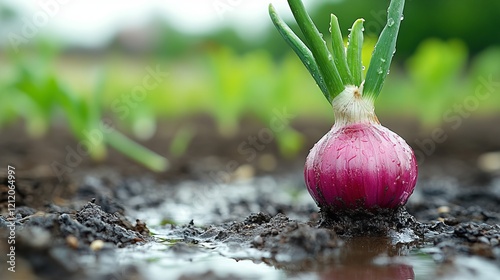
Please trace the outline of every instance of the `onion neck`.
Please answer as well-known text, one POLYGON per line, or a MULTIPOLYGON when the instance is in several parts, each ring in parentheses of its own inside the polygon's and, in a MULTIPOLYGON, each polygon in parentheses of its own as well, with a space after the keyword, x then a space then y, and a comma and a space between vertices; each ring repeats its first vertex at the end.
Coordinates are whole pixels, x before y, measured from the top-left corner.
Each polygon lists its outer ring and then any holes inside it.
POLYGON ((367 124, 380 124, 374 112, 374 99, 364 96, 363 95, 363 83, 360 87, 350 85, 346 86, 344 90, 333 99, 332 104, 334 112, 335 122, 334 127, 343 127, 352 124, 364 123, 367 124))

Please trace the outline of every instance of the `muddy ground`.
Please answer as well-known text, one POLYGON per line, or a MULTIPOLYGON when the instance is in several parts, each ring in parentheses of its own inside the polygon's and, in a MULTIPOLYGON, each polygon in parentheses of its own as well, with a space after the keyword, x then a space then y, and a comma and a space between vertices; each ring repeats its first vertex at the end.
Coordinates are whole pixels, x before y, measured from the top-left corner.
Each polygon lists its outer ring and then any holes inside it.
MULTIPOLYGON (((86 159, 60 182, 49 167, 54 160, 64 161, 66 145, 76 145, 64 129, 56 127, 47 137, 37 140, 27 138, 19 124, 8 128, 0 142, 2 177, 0 183, 0 225, 1 279, 160 279, 378 279, 418 279, 423 277, 441 279, 493 279, 500 274, 500 175, 495 157, 485 158, 486 153, 500 150, 500 131, 482 130, 475 123, 465 124, 460 131, 449 132, 450 140, 440 146, 421 164, 418 185, 405 209, 399 209, 392 222, 382 227, 386 231, 365 232, 345 226, 341 228, 321 228, 321 215, 304 188, 301 169, 307 148, 294 160, 281 157, 273 143, 259 154, 259 159, 248 163, 238 155, 236 146, 250 135, 255 135, 261 125, 250 122, 235 138, 226 139, 216 136, 212 123, 203 119, 196 122, 200 124, 200 136, 194 139, 187 153, 179 158, 171 158, 173 167, 165 174, 152 174, 112 152, 106 162, 94 163, 86 159), (15 274, 7 270, 6 254, 10 252, 9 244, 8 181, 6 170, 8 164, 16 166, 15 252, 15 274), (230 159, 241 163, 228 177, 224 167, 230 159)), ((304 146, 310 146, 328 129, 327 125, 299 124, 295 126, 310 139, 304 146)), ((387 125, 407 139, 422 137, 410 126, 388 121, 387 125)), ((166 131, 145 144, 162 154, 170 135, 166 131)))

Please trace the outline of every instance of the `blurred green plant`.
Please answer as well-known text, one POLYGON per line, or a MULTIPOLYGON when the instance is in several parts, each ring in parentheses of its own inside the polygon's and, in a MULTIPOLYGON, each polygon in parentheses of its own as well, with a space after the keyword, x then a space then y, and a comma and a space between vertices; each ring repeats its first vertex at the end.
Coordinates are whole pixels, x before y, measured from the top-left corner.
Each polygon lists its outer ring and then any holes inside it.
MULTIPOLYGON (((240 121, 246 116, 250 115, 258 118, 260 122, 271 128, 271 122, 276 116, 275 110, 283 109, 281 104, 286 104, 290 95, 290 80, 301 79, 302 77, 294 65, 290 65, 290 58, 285 59, 282 65, 275 63, 269 53, 262 51, 251 52, 243 56, 238 56, 226 48, 222 48, 212 54, 210 61, 211 79, 214 83, 213 90, 213 97, 209 113, 214 116, 219 126, 219 130, 222 135, 233 136, 240 127, 240 121), (282 71, 286 71, 280 76, 275 76, 282 71)), ((303 141, 302 136, 292 128, 289 123, 284 123, 282 128, 272 130, 273 136, 277 138, 278 145, 283 155, 293 156, 301 149, 303 141)))
POLYGON ((443 112, 449 104, 456 100, 461 88, 463 88, 467 79, 461 79, 465 73, 465 68, 468 56, 466 47, 462 42, 455 40, 451 40, 447 42, 441 41, 434 39, 429 39, 421 44, 414 55, 407 61, 407 67, 411 83, 413 86, 411 89, 412 95, 416 97, 418 107, 425 107, 426 109, 419 112, 419 119, 425 128, 433 127, 440 124, 443 112))
POLYGON ((134 142, 115 129, 109 128, 104 131, 102 120, 104 112, 104 107, 102 103, 102 97, 105 93, 106 74, 102 73, 98 75, 99 79, 96 84, 96 88, 88 93, 74 91, 61 82, 51 64, 55 55, 55 51, 48 46, 44 46, 42 41, 40 48, 42 55, 38 57, 25 57, 12 54, 16 67, 13 81, 4 84, 0 100, 9 100, 1 103, 6 107, 1 110, 0 120, 3 124, 13 121, 19 116, 25 120, 28 134, 33 137, 40 137, 47 133, 49 127, 58 113, 62 113, 75 137, 82 143, 86 143, 89 155, 93 160, 103 160, 106 155, 106 145, 110 146, 152 170, 160 172, 166 170, 169 164, 168 160, 134 142))
MULTIPOLYGON (((273 109, 284 110, 298 119, 332 120, 331 110, 320 95, 310 93, 317 91, 317 85, 309 77, 300 60, 291 53, 285 52, 278 61, 266 51, 256 50, 241 54, 222 46, 210 48, 191 57, 169 59, 166 67, 171 77, 149 92, 146 98, 130 111, 127 116, 122 116, 113 109, 113 102, 141 82, 143 65, 158 64, 158 58, 112 56, 89 62, 87 57, 65 62, 63 68, 59 65, 67 56, 49 44, 37 46, 38 53, 22 52, 18 55, 9 53, 7 64, 0 65, 0 128, 21 118, 25 121, 27 133, 34 138, 45 134, 52 123, 65 119, 76 140, 86 140, 84 132, 98 129, 104 117, 112 117, 116 129, 108 134, 89 151, 92 158, 97 160, 105 157, 108 145, 138 162, 156 171, 164 170, 168 165, 168 161, 127 138, 118 129, 140 140, 149 139, 156 131, 157 123, 163 119, 174 120, 183 119, 202 114, 211 116, 216 121, 221 135, 229 137, 237 133, 243 119, 253 117, 262 123, 262 128, 269 128, 275 114, 273 109), (72 71, 81 63, 100 64, 100 70, 95 73, 97 80, 92 80, 86 72, 72 71)), ((463 42, 456 40, 443 41, 432 39, 421 43, 416 52, 404 63, 397 63, 386 80, 385 91, 377 100, 377 110, 380 115, 414 118, 421 121, 425 130, 444 122, 442 114, 456 103, 462 103, 467 96, 473 94, 479 82, 478 78, 500 77, 500 47, 493 47, 471 58, 463 42)), ((282 155, 292 156, 303 147, 303 137, 291 123, 284 123, 283 128, 272 131, 282 155)), ((185 126, 172 129, 170 142, 166 144, 166 148, 173 157, 180 156, 187 151, 192 140, 198 132, 195 126, 185 126)), ((496 87, 487 102, 483 102, 474 115, 479 117, 499 113, 500 93, 496 87)), ((367 37, 362 51, 363 65, 367 66, 375 42, 367 37)))

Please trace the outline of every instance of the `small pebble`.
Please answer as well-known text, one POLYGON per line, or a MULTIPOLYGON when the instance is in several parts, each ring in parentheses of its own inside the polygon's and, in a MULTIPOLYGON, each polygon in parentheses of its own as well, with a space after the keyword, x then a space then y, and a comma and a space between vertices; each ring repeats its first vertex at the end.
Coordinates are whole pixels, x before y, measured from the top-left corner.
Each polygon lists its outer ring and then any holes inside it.
POLYGON ((71 235, 70 235, 66 237, 66 242, 70 248, 77 249, 79 244, 78 240, 75 236, 71 235))
POLYGON ((90 245, 90 247, 93 251, 97 251, 101 250, 104 246, 104 242, 101 240, 94 240, 90 245))
POLYGON ((245 180, 253 178, 255 175, 255 170, 253 166, 249 164, 243 164, 236 169, 233 174, 233 178, 236 180, 245 180))
POLYGON ((259 235, 254 238, 252 243, 257 246, 259 246, 263 244, 264 242, 263 238, 259 235))
POLYGON ((491 172, 491 173, 500 171, 500 152, 489 152, 481 155, 478 159, 478 166, 482 171, 487 172, 491 172))
POLYGON ((495 246, 499 245, 500 241, 498 239, 494 238, 493 237, 490 241, 491 246, 495 246))
POLYGON ((444 223, 447 225, 452 226, 459 224, 459 221, 455 218, 445 218, 443 222, 444 223))
POLYGON ((484 236, 482 236, 478 238, 478 241, 486 244, 490 244, 490 243, 489 239, 484 236))
POLYGON ((440 206, 437 210, 439 214, 449 213, 450 212, 450 208, 447 206, 440 206))

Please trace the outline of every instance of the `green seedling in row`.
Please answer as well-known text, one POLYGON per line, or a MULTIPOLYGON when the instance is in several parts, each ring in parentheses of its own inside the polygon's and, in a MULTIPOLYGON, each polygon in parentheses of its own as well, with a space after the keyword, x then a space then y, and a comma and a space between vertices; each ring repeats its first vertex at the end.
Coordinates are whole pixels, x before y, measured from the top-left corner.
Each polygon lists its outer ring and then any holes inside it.
POLYGON ((169 164, 168 160, 133 141, 115 129, 102 131, 102 122, 104 107, 101 100, 104 94, 106 75, 101 74, 95 90, 88 94, 77 93, 68 87, 62 85, 55 72, 47 67, 38 67, 31 62, 18 59, 17 64, 18 75, 11 85, 6 87, 7 94, 2 94, 2 98, 10 97, 15 105, 15 112, 18 116, 22 116, 26 119, 28 133, 33 136, 43 136, 47 131, 49 126, 56 114, 62 112, 74 136, 82 143, 90 143, 87 147, 89 156, 95 160, 101 160, 105 158, 107 153, 107 144, 122 153, 152 170, 159 172, 164 171, 168 168, 169 164), (89 139, 89 134, 96 133, 100 136, 89 139))

